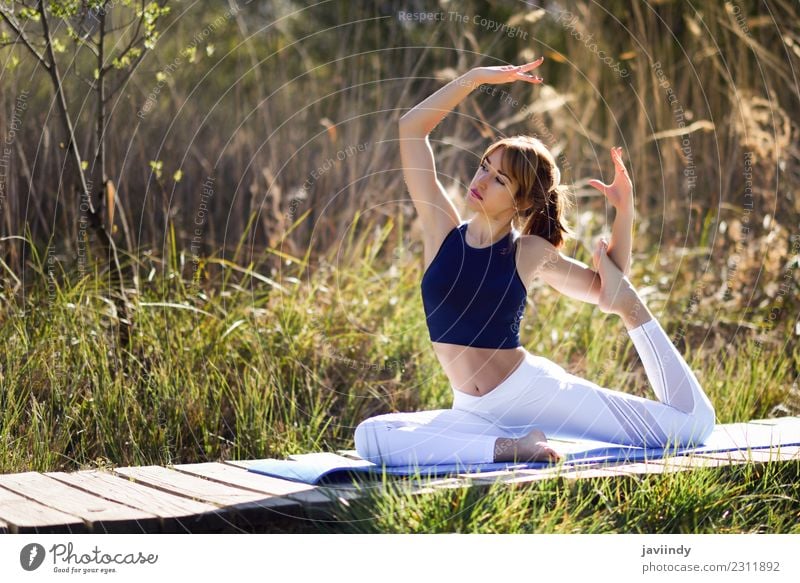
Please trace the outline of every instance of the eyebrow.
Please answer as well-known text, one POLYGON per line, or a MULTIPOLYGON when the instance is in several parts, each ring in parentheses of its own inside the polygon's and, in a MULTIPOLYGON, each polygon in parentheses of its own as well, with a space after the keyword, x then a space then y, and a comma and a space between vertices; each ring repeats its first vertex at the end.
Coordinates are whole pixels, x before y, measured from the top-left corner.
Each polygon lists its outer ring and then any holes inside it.
MULTIPOLYGON (((498 173, 502 175, 510 181, 512 180, 508 175, 503 172, 499 170, 498 169, 498 173)), ((489 158, 487 157, 482 160, 486 163, 489 163, 489 158)), ((489 164, 490 166, 492 165, 490 164, 489 164)))

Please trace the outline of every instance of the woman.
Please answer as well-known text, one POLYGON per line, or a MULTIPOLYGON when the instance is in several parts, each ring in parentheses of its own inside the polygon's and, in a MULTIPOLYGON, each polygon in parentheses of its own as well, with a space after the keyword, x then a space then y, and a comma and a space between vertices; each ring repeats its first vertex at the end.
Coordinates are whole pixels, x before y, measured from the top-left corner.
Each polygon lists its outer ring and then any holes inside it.
POLYGON ((499 140, 486 149, 466 196, 473 218, 463 222, 438 181, 428 135, 451 109, 478 86, 523 81, 536 84, 543 80, 526 73, 542 64, 543 58, 521 66, 478 67, 454 80, 405 114, 400 121, 400 144, 405 180, 423 226, 425 269, 420 288, 433 348, 451 383, 454 398, 452 409, 378 415, 361 422, 355 430, 355 447, 362 458, 379 464, 394 465, 520 461, 557 461, 561 457, 548 443, 545 435, 588 439, 638 446, 664 447, 702 443, 714 428, 715 412, 697 379, 628 279, 633 217, 632 186, 618 147, 611 150, 616 176, 611 186, 595 180, 589 183, 603 193, 617 210, 610 243, 601 238, 593 254, 594 270, 558 251, 571 232, 562 219, 567 199, 554 158, 539 140, 524 135, 499 140), (565 371, 561 366, 520 346, 518 333, 530 284, 538 276, 562 294, 598 305, 602 312, 620 315, 641 360, 658 401, 607 389, 565 371), (522 235, 513 228, 514 220, 522 224, 522 235))

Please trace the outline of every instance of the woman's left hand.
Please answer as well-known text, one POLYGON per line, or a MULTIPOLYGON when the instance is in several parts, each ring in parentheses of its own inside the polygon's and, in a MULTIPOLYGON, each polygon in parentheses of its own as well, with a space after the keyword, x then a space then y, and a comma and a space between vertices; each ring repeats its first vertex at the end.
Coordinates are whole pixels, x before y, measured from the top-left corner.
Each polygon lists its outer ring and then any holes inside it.
POLYGON ((622 147, 611 148, 611 154, 615 167, 615 174, 613 183, 609 185, 594 179, 589 180, 589 185, 595 188, 604 194, 608 199, 611 205, 618 209, 631 209, 633 204, 632 187, 632 183, 622 160, 622 147))

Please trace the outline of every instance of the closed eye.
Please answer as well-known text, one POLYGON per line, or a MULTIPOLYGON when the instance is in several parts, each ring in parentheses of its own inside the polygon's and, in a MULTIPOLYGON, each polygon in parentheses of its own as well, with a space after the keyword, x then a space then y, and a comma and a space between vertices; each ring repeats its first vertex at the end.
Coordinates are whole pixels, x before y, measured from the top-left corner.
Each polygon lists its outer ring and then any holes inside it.
MULTIPOLYGON (((496 177, 496 181, 502 185, 506 185, 501 181, 499 177, 496 177)), ((487 170, 487 169, 484 163, 482 162, 480 165, 481 168, 485 170, 487 170)))

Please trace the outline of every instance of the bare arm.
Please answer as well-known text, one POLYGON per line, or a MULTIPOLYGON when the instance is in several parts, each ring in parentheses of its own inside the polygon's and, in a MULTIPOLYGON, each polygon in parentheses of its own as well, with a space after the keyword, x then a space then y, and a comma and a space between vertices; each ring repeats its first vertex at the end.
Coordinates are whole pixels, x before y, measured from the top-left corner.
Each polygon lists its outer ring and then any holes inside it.
POLYGON ((632 207, 619 207, 616 211, 616 216, 612 228, 612 232, 608 247, 607 253, 609 257, 627 277, 630 272, 630 266, 632 246, 632 233, 634 217, 634 213, 632 207))
POLYGON ((613 183, 609 186, 595 179, 590 180, 589 184, 604 194, 610 203, 616 210, 616 214, 612 229, 611 239, 608 245, 607 253, 609 257, 625 275, 629 275, 632 245, 632 233, 634 214, 634 202, 632 190, 632 182, 622 159, 622 148, 615 147, 611 149, 612 160, 615 166, 615 174, 613 183))
POLYGON ((587 265, 563 254, 558 249, 545 239, 537 236, 530 236, 523 239, 527 247, 536 258, 536 274, 555 290, 571 298, 596 305, 599 301, 601 282, 599 274, 587 265))
POLYGON ((426 229, 433 229, 442 211, 448 218, 448 223, 457 225, 460 219, 457 211, 437 177, 433 152, 428 138, 429 134, 454 107, 482 83, 497 84, 524 81, 536 84, 542 81, 541 77, 525 74, 541 64, 543 57, 536 61, 519 66, 477 67, 453 80, 404 114, 399 121, 400 151, 405 181, 420 218, 426 229))
POLYGON ((480 85, 475 78, 476 72, 472 69, 444 86, 417 105, 401 117, 399 122, 401 133, 408 137, 419 137, 428 135, 454 107, 480 85))
POLYGON ((449 83, 414 107, 399 120, 399 135, 400 151, 404 177, 408 190, 425 230, 436 231, 436 225, 443 212, 448 218, 449 223, 458 224, 460 219, 457 209, 448 197, 444 188, 438 179, 433 151, 428 135, 448 113, 478 85, 475 80, 475 70, 473 69, 449 83))

